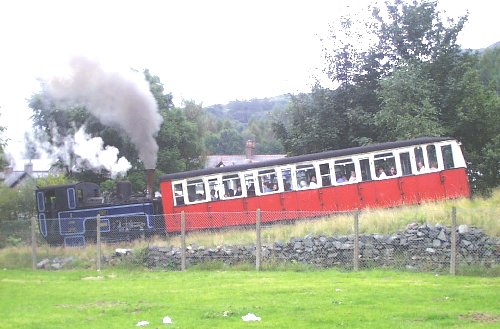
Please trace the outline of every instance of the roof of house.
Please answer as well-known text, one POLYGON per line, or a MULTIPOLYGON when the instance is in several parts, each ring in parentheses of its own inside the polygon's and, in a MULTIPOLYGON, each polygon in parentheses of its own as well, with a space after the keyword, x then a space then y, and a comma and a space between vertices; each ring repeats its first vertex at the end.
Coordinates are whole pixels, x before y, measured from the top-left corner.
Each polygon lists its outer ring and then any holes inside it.
POLYGON ((28 176, 29 176, 28 173, 24 172, 13 172, 5 175, 4 182, 4 184, 10 188, 14 187, 21 181, 28 176))
POLYGON ((0 180, 7 186, 11 188, 16 186, 23 180, 29 177, 35 178, 44 177, 53 171, 53 161, 50 159, 33 159, 19 162, 12 165, 2 172, 0 172, 0 180))

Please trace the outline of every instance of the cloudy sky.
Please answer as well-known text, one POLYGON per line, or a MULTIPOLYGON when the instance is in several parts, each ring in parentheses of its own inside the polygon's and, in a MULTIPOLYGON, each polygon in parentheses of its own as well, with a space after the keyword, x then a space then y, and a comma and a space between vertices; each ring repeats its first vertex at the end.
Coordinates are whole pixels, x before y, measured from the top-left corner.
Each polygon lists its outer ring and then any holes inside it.
MULTIPOLYGON (((57 1, 18 0, 0 2, 0 126, 7 126, 11 149, 20 147, 15 143, 22 140, 22 132, 30 127, 26 99, 39 90, 37 78, 51 76, 74 55, 83 55, 99 60, 103 66, 118 70, 133 68, 141 70, 147 68, 161 79, 167 92, 172 92, 177 105, 184 100, 193 100, 204 105, 305 91, 309 90, 315 76, 320 74, 322 59, 320 38, 328 35, 328 26, 349 10, 358 12, 373 0, 311 0, 307 1, 281 0, 254 0, 250 1, 220 0, 172 0, 116 1, 72 0, 57 1)), ((500 29, 497 20, 500 3, 484 0, 440 0, 440 6, 451 18, 470 12, 470 19, 458 41, 465 48, 483 48, 500 40, 500 29)))

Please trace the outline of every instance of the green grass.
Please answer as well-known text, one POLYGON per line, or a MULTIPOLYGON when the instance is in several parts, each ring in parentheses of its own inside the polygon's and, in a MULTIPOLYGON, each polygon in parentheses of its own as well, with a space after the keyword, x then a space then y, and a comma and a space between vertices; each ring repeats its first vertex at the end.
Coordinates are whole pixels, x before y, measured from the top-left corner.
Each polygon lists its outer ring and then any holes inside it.
POLYGON ((147 320, 151 324, 145 328, 163 328, 162 318, 169 315, 173 320, 172 328, 401 328, 498 328, 500 324, 500 278, 436 276, 431 274, 402 273, 379 271, 345 273, 332 270, 303 272, 287 271, 264 272, 246 271, 214 271, 162 272, 115 270, 96 271, 38 271, 6 270, 0 271, 0 328, 72 328, 134 328, 139 320, 147 320), (261 317, 263 321, 252 323, 243 322, 241 317, 249 312, 261 317))

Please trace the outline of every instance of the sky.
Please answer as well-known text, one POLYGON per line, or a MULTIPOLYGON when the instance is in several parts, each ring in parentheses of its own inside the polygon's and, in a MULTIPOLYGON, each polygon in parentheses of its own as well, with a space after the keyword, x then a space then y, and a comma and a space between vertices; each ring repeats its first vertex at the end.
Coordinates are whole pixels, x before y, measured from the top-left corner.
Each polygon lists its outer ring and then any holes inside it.
MULTIPOLYGON (((310 0, 306 1, 282 0, 255 0, 247 1, 225 0, 145 0, 141 1, 121 0, 19 0, 0 2, 0 126, 8 127, 5 136, 11 139, 6 150, 19 158, 21 151, 24 132, 30 130, 30 113, 26 99, 40 90, 39 77, 48 77, 60 71, 72 56, 89 56, 111 70, 148 69, 160 78, 166 91, 172 93, 176 105, 181 105, 183 100, 192 100, 203 105, 222 104, 235 100, 269 97, 284 94, 310 91, 314 78, 321 74, 323 59, 321 38, 327 37, 330 24, 349 11, 359 12, 374 0, 310 0)), ((500 25, 497 20, 500 2, 485 0, 439 0, 439 8, 446 11, 447 16, 456 18, 469 12, 469 20, 458 40, 461 47, 475 49, 484 48, 500 40, 500 25)))

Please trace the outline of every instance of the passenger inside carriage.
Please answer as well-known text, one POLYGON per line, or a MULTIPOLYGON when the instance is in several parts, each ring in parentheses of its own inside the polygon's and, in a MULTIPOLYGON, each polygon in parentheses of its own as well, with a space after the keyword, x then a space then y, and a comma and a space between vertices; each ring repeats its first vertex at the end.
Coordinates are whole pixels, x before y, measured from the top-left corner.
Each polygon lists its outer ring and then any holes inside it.
POLYGON ((250 196, 255 196, 255 185, 252 183, 247 189, 247 195, 250 196))
POLYGON ((236 191, 234 195, 237 196, 241 196, 242 194, 242 190, 241 186, 238 186, 236 191))
POLYGON ((391 167, 389 170, 389 171, 387 175, 388 176, 393 176, 397 175, 397 171, 396 171, 395 167, 391 167))
POLYGON ((336 183, 345 183, 347 181, 345 175, 339 171, 337 171, 336 174, 337 180, 336 178, 336 183))
POLYGON ((350 174, 349 182, 356 182, 357 180, 356 176, 356 172, 355 171, 351 171, 351 176, 350 174))
POLYGON ((217 198, 215 189, 211 189, 210 193, 211 197, 212 202, 213 201, 218 200, 218 196, 217 198))
POLYGON ((312 175, 314 176, 311 176, 309 186, 311 188, 316 188, 318 187, 317 183, 316 176, 312 175))
POLYGON ((418 173, 423 173, 425 170, 425 166, 423 160, 419 160, 418 162, 417 160, 417 169, 418 173))
POLYGON ((387 176, 386 174, 383 166, 379 166, 381 167, 378 167, 377 172, 377 177, 380 179, 386 178, 387 176))

